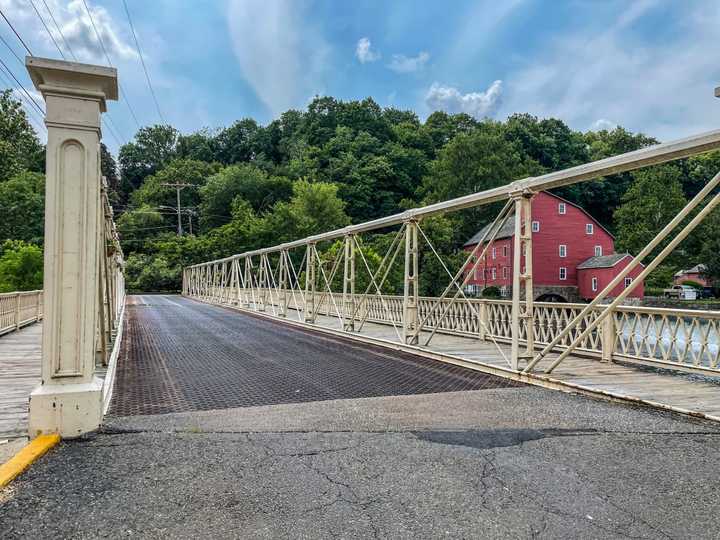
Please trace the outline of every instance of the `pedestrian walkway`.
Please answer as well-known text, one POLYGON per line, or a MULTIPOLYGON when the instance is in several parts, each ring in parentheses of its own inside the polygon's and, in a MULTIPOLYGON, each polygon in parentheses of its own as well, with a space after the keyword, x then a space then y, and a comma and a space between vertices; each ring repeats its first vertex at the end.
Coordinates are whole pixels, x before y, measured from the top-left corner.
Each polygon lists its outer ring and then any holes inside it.
POLYGON ((40 382, 40 368, 42 324, 37 323, 0 337, 0 439, 23 437, 27 435, 28 399, 31 391, 40 382))

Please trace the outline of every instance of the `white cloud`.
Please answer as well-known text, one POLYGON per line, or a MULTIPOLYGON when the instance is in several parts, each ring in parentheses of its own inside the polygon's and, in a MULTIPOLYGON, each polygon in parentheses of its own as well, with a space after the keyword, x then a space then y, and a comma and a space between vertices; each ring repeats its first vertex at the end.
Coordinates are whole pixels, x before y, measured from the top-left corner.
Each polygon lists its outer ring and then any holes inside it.
POLYGON ((607 119, 602 118, 597 120, 591 125, 591 129, 595 131, 605 130, 609 131, 615 129, 618 125, 617 123, 607 119))
POLYGON ((137 53, 131 45, 121 40, 113 28, 113 22, 105 8, 88 4, 92 16, 91 20, 81 0, 72 0, 67 7, 69 16, 64 23, 60 23, 63 34, 71 47, 79 57, 89 57, 104 63, 105 59, 100 42, 92 26, 93 22, 112 61, 115 62, 120 59, 132 59, 137 58, 137 53))
POLYGON ((441 110, 451 113, 466 113, 478 119, 493 115, 501 101, 502 91, 502 81, 496 80, 483 92, 474 92, 462 94, 457 88, 434 83, 427 92, 425 99, 427 106, 434 110, 441 110))
MULTIPOLYGON (((66 2, 59 0, 47 0, 43 3, 36 1, 35 5, 47 26, 47 31, 30 3, 17 0, 0 0, 0 8, 12 14, 12 20, 22 35, 35 37, 43 42, 43 51, 36 51, 33 46, 33 53, 54 56, 59 55, 55 43, 59 45, 68 60, 73 60, 70 48, 80 62, 106 63, 105 57, 82 0, 73 0, 66 2), (49 14, 51 13, 60 28, 61 35, 49 14), (50 11, 45 9, 45 2, 50 11)), ((119 26, 117 21, 113 20, 105 8, 94 5, 88 0, 88 6, 92 13, 94 22, 113 63, 123 60, 134 59, 138 56, 133 47, 119 36, 115 29, 119 26)))
POLYGON ((392 70, 399 73, 408 73, 417 71, 423 69, 431 57, 428 52, 423 51, 414 57, 410 57, 400 54, 394 54, 391 61, 387 67, 392 70))
POLYGON ((720 4, 711 0, 674 6, 650 0, 631 4, 628 8, 620 2, 620 14, 610 23, 604 20, 594 21, 590 27, 580 27, 569 34, 549 42, 547 47, 526 58, 527 66, 505 76, 506 90, 500 115, 526 111, 539 116, 552 116, 562 119, 577 129, 592 129, 598 119, 611 119, 624 127, 666 140, 674 139, 704 130, 715 129, 720 121, 720 104, 713 96, 713 88, 720 79, 720 68, 714 55, 707 52, 717 50, 717 29, 720 24, 720 4), (664 18, 671 21, 672 37, 659 40, 655 34, 648 38, 637 30, 648 24, 656 8, 662 9, 664 18), (671 18, 665 11, 671 7, 674 12, 671 18))
POLYGON ((357 43, 355 52, 356 56, 361 63, 367 63, 376 61, 380 59, 381 55, 379 51, 373 50, 370 39, 366 37, 362 37, 357 43))
POLYGON ((273 114, 277 115, 289 108, 301 106, 305 98, 318 90, 323 84, 322 76, 328 65, 329 48, 317 28, 313 28, 311 14, 306 13, 304 2, 289 0, 278 0, 270 2, 263 0, 230 0, 228 8, 228 22, 236 58, 245 78, 257 95, 273 114))

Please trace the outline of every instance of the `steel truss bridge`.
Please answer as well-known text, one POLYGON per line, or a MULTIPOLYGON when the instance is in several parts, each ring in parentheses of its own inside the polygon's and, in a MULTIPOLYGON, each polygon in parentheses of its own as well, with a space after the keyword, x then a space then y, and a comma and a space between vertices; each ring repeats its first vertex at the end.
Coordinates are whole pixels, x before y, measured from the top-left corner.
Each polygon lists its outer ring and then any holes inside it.
MULTIPOLYGON (((629 265, 589 304, 559 304, 534 302, 531 220, 533 197, 539 192, 692 156, 720 148, 720 129, 552 173, 518 180, 508 185, 290 242, 191 266, 183 270, 183 296, 361 343, 423 357, 515 380, 575 392, 646 404, 720 420, 720 316, 719 312, 629 307, 623 301, 720 203, 720 174, 708 179, 701 191, 637 254, 629 265), (482 238, 459 267, 448 267, 426 232, 430 217, 491 205, 500 209, 482 238), (469 299, 463 291, 477 261, 481 261, 500 230, 510 220, 515 225, 512 300, 469 299), (434 257, 447 278, 440 296, 420 297, 420 283, 429 278, 420 260, 434 257), (389 232, 390 243, 378 264, 370 264, 363 251, 365 236, 389 232), (608 296, 642 262, 641 274, 615 298, 608 296), (389 285, 392 272, 402 272, 402 294, 394 294, 389 285)), ((29 57, 26 62, 33 82, 46 99, 48 131, 44 291, 0 296, 0 334, 43 318, 42 353, 37 355, 41 382, 30 395, 29 434, 56 433, 69 438, 97 429, 109 404, 118 355, 123 343, 125 295, 122 254, 99 164, 100 118, 108 100, 117 99, 117 73, 111 68, 29 57)), ((151 342, 152 327, 141 327, 146 346, 151 342)), ((183 310, 189 301, 167 303, 183 310)), ((138 361, 126 355, 125 363, 138 361)))
POLYGON ((537 384, 657 404, 672 409, 720 419, 720 400, 713 378, 720 375, 719 312, 631 307, 623 305, 628 295, 693 231, 720 202, 720 173, 709 179, 701 190, 588 305, 534 302, 531 220, 532 200, 538 192, 676 160, 719 148, 720 131, 713 131, 536 177, 525 178, 504 186, 286 243, 191 266, 183 272, 183 294, 189 297, 395 349, 399 349, 537 384), (423 226, 431 217, 495 203, 502 205, 490 227, 458 268, 448 268, 423 226), (463 290, 501 229, 510 219, 515 223, 512 301, 468 298, 463 290), (423 278, 420 251, 436 259, 446 274, 446 286, 439 297, 420 297, 419 284, 423 278), (371 266, 363 252, 363 236, 394 231, 394 236, 379 265, 371 266), (394 295, 388 288, 388 277, 397 265, 403 268, 403 295, 394 295), (641 265, 640 275, 615 298, 608 295, 641 265), (708 378, 705 382, 690 378, 672 379, 671 371, 697 372, 708 378), (342 245, 329 257, 322 255, 337 241, 342 245), (357 288, 361 278, 369 284, 362 291, 357 288), (657 367, 630 371, 627 366, 657 367))

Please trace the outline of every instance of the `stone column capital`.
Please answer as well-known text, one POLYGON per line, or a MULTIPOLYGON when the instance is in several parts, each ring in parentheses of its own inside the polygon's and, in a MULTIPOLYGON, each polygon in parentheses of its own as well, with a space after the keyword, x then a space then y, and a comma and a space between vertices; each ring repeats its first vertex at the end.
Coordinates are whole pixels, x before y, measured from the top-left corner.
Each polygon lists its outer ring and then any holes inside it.
POLYGON ((114 68, 35 57, 26 57, 26 67, 36 89, 41 92, 46 102, 46 125, 50 126, 97 130, 100 126, 100 113, 107 111, 106 100, 118 100, 117 70, 114 68))

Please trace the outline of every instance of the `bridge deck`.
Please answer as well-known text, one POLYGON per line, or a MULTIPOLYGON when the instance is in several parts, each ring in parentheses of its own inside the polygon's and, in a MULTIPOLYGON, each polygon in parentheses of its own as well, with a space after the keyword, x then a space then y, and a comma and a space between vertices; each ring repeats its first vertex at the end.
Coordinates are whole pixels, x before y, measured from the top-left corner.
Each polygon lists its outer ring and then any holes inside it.
POLYGON ((519 384, 501 378, 405 353, 389 352, 383 348, 349 343, 343 340, 246 316, 177 296, 143 295, 128 298, 125 336, 117 367, 115 389, 109 412, 111 416, 141 415, 383 396, 421 394, 515 386, 519 384))
MULTIPOLYGON (((552 372, 551 376, 555 379, 575 385, 579 385, 594 391, 611 393, 664 405, 673 408, 700 413, 720 419, 720 377, 704 376, 626 363, 609 363, 571 355, 552 372)), ((507 344, 437 333, 428 348, 431 352, 458 357, 468 361, 509 369, 510 348, 507 344)), ((362 330, 362 335, 392 341, 398 341, 396 330, 390 325, 366 322, 362 330)), ((337 330, 341 328, 338 318, 318 315, 317 325, 337 330)), ((550 353, 535 370, 540 372, 558 356, 550 353)), ((298 320, 292 318, 293 310, 288 320, 298 320)))

